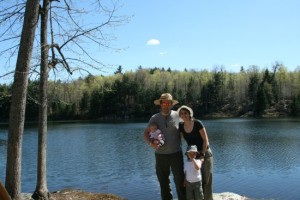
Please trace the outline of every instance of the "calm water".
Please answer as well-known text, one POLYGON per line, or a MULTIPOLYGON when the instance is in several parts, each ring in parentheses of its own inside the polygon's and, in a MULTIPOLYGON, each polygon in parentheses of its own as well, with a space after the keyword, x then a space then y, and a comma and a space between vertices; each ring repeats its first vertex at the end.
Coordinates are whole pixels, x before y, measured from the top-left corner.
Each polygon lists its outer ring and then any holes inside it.
MULTIPOLYGON (((151 200, 160 199, 159 185, 155 176, 154 161, 154 152, 143 141, 143 133, 146 123, 128 123, 112 124, 90 123, 50 123, 48 127, 48 152, 47 159, 48 163, 47 170, 48 190, 55 191, 64 188, 76 188, 94 192, 109 193, 114 193, 131 200, 151 200)), ((293 200, 300 199, 300 192, 299 188, 300 180, 300 119, 280 119, 264 120, 242 119, 224 119, 220 120, 203 120, 207 129, 214 156, 214 192, 219 193, 228 191, 258 199, 268 199, 293 200)), ((37 130, 34 125, 30 127, 26 127, 23 139, 22 176, 22 192, 31 192, 35 189, 36 179, 37 141, 37 130)), ((7 127, 0 125, 0 180, 4 182, 5 174, 7 139, 7 127)))

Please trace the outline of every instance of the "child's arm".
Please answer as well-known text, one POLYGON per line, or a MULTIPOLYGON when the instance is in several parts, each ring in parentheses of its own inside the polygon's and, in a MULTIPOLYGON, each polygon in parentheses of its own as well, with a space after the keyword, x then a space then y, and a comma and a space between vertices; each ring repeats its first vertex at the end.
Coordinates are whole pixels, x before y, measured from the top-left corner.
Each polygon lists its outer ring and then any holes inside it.
POLYGON ((201 162, 197 162, 200 160, 196 160, 195 158, 193 159, 192 160, 192 161, 196 170, 200 170, 201 168, 201 162))

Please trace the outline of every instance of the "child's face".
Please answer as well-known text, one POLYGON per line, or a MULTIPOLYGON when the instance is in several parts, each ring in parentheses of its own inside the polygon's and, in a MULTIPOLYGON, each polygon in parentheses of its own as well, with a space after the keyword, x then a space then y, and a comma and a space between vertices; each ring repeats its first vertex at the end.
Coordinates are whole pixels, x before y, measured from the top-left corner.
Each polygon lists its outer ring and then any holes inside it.
POLYGON ((151 128, 150 129, 152 132, 157 130, 157 126, 153 125, 149 127, 151 128))
POLYGON ((193 159, 196 158, 197 154, 196 152, 188 152, 188 154, 187 154, 189 158, 189 159, 193 159))

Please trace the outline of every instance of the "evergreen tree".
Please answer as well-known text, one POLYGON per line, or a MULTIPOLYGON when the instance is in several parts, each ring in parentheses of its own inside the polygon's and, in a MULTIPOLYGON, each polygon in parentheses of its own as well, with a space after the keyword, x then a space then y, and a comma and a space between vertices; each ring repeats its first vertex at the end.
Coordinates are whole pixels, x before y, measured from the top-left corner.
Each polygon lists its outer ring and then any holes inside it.
POLYGON ((255 105, 254 112, 256 116, 258 116, 262 115, 263 111, 267 108, 268 103, 268 99, 265 91, 264 84, 261 84, 258 89, 257 94, 255 105))
POLYGON ((4 84, 5 85, 1 85, 0 83, 0 122, 7 122, 9 118, 9 109, 11 102, 11 94, 10 87, 4 84))
POLYGON ((292 115, 298 117, 300 116, 300 94, 296 95, 293 97, 291 107, 292 115))
POLYGON ((39 101, 38 102, 39 96, 38 98, 39 90, 39 80, 35 81, 29 81, 28 86, 27 98, 26 105, 26 114, 25 112, 26 120, 29 121, 37 121, 38 117, 39 101))
POLYGON ((256 101, 257 93, 259 85, 259 79, 258 74, 253 74, 250 78, 250 82, 248 86, 248 97, 249 101, 253 103, 254 102, 256 101))
POLYGON ((85 118, 87 117, 89 106, 90 96, 87 91, 84 91, 82 98, 81 98, 79 106, 80 110, 80 115, 84 117, 85 118))
POLYGON ((102 102, 103 96, 103 94, 97 89, 93 91, 92 91, 90 100, 89 115, 91 118, 95 119, 101 116, 102 106, 103 100, 102 102))
POLYGON ((114 73, 115 74, 122 74, 122 71, 123 69, 121 65, 119 65, 117 69, 114 73))

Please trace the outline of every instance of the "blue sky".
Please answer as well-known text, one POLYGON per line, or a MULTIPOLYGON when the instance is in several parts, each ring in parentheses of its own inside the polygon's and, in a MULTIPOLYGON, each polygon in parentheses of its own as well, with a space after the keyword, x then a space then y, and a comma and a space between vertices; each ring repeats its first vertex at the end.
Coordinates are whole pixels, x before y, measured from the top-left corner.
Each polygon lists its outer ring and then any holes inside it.
MULTIPOLYGON (((300 64, 300 11, 300 0, 228 0, 190 0, 186 1, 172 0, 119 0, 122 5, 117 14, 132 15, 130 22, 114 29, 112 33, 117 37, 111 45, 122 49, 121 51, 101 50, 94 50, 105 65, 114 65, 112 70, 104 70, 108 73, 95 72, 95 75, 108 75, 113 73, 120 64, 123 68, 123 72, 131 70, 135 71, 140 65, 144 68, 153 67, 169 67, 173 70, 183 70, 184 68, 198 70, 206 69, 210 71, 222 65, 228 72, 238 72, 243 65, 246 69, 251 65, 257 65, 260 69, 271 68, 277 61, 286 66, 289 71, 294 71, 300 64)), ((1 66, 0 75, 4 73, 1 66)), ((77 78, 75 73, 72 78, 77 78)))
POLYGON ((276 62, 282 63, 291 71, 295 70, 300 64, 300 10, 300 0, 246 0, 240 1, 234 0, 220 1, 194 0, 185 1, 173 0, 140 0, 138 1, 124 1, 123 13, 134 15, 129 24, 119 28, 116 32, 118 46, 128 48, 118 53, 111 53, 105 54, 104 62, 113 64, 122 65, 124 70, 135 70, 138 66, 147 67, 162 67, 181 70, 185 68, 199 70, 206 69, 211 70, 218 66, 224 66, 227 71, 239 71, 240 66, 258 65, 262 69, 266 67, 270 68, 276 62), (157 41, 152 45, 147 42, 152 41, 157 41))

